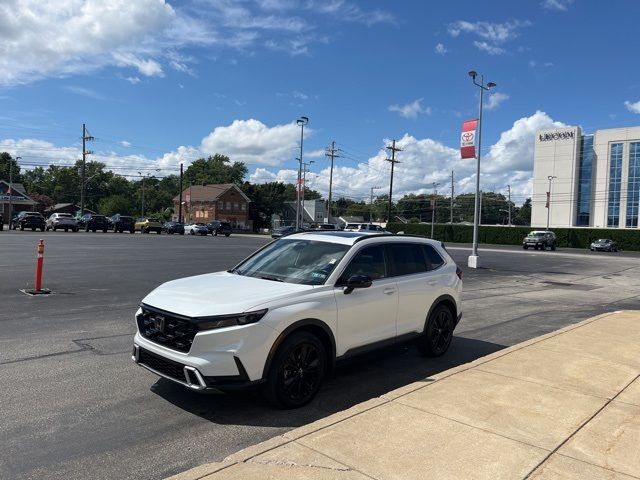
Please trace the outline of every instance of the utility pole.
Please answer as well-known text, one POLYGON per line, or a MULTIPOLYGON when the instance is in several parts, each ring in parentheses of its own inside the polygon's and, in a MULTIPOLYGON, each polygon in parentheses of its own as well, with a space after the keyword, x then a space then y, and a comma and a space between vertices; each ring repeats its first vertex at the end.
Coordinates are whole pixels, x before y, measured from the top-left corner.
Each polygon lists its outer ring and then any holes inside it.
POLYGON ((441 183, 433 182, 434 193, 432 201, 432 210, 431 231, 431 239, 435 238, 434 237, 434 226, 436 215, 435 215, 437 203, 437 188, 440 184, 441 183))
POLYGON ((332 197, 332 179, 334 164, 334 158, 341 157, 336 153, 340 150, 335 148, 335 141, 332 141, 332 145, 331 148, 327 148, 327 153, 326 151, 325 156, 332 158, 331 159, 330 177, 328 199, 328 223, 332 222, 331 221, 332 197))
POLYGON ((451 174, 451 196, 450 217, 450 223, 453 224, 453 219, 454 199, 454 171, 452 171, 451 174))
POLYGON ((82 153, 81 176, 81 180, 80 184, 81 188, 80 211, 80 216, 84 215, 84 209, 85 201, 84 194, 85 172, 86 156, 91 154, 94 152, 86 150, 86 141, 93 141, 94 137, 89 135, 85 125, 83 122, 82 139, 82 153))
POLYGON ((395 138, 392 142, 392 146, 387 146, 386 149, 391 151, 392 156, 391 159, 388 158, 385 160, 391 162, 391 167, 390 186, 388 204, 388 215, 387 222, 390 223, 391 221, 392 197, 393 187, 394 167, 396 163, 401 163, 395 159, 395 153, 398 151, 402 151, 402 149, 396 147, 396 142, 395 138))
POLYGON ((312 160, 308 163, 302 163, 303 167, 302 174, 302 185, 301 183, 302 191, 302 197, 301 208, 300 213, 301 211, 300 227, 303 227, 304 223, 304 214, 305 210, 304 197, 304 191, 306 187, 306 174, 310 170, 306 167, 308 167, 315 162, 312 160))
POLYGON ((300 227, 300 215, 301 211, 300 206, 300 201, 301 199, 300 194, 301 188, 303 188, 301 184, 302 180, 302 173, 303 151, 304 125, 308 124, 309 118, 302 116, 295 122, 301 127, 300 148, 299 165, 297 185, 296 210, 296 221, 295 225, 297 231, 300 227))
MULTIPOLYGON (((13 180, 12 173, 12 162, 10 159, 9 164, 9 193, 8 191, 9 197, 9 209, 8 211, 9 225, 11 225, 12 215, 12 178, 13 180)), ((16 163, 23 158, 19 156, 16 156, 15 159, 16 163)))
POLYGON ((183 180, 183 164, 181 161, 180 165, 180 169, 179 190, 180 190, 179 197, 179 211, 178 222, 182 224, 182 208, 183 180))
POLYGON ((373 217, 373 194, 374 190, 382 188, 383 187, 377 186, 373 186, 375 187, 371 187, 370 204, 370 217, 369 221, 371 224, 373 217))
POLYGON ((549 186, 547 193, 547 211, 548 209, 547 216, 547 225, 546 229, 548 232, 549 228, 550 220, 551 198, 551 188, 552 180, 558 177, 554 176, 550 176, 552 175, 548 176, 549 186))
POLYGON ((511 199, 510 201, 511 195, 511 189, 510 185, 507 185, 508 193, 508 226, 511 226, 511 199))
POLYGON ((481 225, 482 225, 482 207, 483 191, 481 190, 479 194, 479 207, 478 224, 481 225))

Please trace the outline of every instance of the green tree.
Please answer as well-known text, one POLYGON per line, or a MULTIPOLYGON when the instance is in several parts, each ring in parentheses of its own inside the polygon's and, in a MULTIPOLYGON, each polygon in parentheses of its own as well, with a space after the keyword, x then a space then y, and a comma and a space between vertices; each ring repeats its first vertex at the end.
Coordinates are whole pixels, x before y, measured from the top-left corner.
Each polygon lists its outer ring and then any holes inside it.
POLYGON ((13 181, 18 183, 22 182, 22 179, 20 167, 16 160, 12 158, 10 154, 6 152, 2 152, 0 155, 0 179, 4 180, 9 182, 10 176, 10 170, 11 168, 13 181))
POLYGON ((527 198, 523 205, 520 207, 516 207, 515 212, 512 218, 513 224, 518 225, 531 225, 531 198, 527 198))
POLYGON ((196 160, 188 167, 184 173, 184 177, 187 183, 193 185, 216 184, 233 183, 238 185, 242 184, 244 178, 248 172, 246 165, 242 162, 231 162, 228 156, 216 154, 214 156, 210 156, 206 159, 202 158, 196 160))
POLYGON ((123 215, 127 215, 134 216, 138 213, 136 207, 134 200, 132 197, 124 195, 110 195, 99 200, 98 205, 98 212, 104 215, 109 216, 119 213, 123 215))

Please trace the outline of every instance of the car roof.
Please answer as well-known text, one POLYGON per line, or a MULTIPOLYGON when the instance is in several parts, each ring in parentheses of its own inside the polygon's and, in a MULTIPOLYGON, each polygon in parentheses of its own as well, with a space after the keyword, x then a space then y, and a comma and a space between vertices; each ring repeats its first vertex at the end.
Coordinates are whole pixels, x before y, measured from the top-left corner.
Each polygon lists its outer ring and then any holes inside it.
POLYGON ((301 239, 312 241, 319 241, 344 244, 349 245, 353 245, 360 242, 371 240, 378 240, 383 239, 389 242, 395 242, 411 240, 418 240, 432 244, 440 244, 441 242, 429 239, 421 236, 407 235, 375 234, 363 232, 343 231, 313 231, 309 232, 303 232, 289 235, 277 241, 283 241, 301 239))

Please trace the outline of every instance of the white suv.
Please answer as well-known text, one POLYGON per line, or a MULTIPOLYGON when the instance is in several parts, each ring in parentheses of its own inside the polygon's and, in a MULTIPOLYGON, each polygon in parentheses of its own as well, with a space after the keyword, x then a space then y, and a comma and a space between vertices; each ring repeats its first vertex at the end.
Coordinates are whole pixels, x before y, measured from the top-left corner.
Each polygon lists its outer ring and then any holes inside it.
POLYGON ((160 286, 144 298, 136 315, 138 330, 134 338, 133 360, 156 374, 195 390, 226 390, 262 383, 267 397, 281 407, 294 408, 306 404, 315 396, 326 374, 331 371, 336 361, 373 348, 415 338, 421 351, 428 356, 439 356, 447 351, 461 314, 462 272, 440 243, 420 237, 383 235, 376 236, 353 232, 309 232, 287 236, 266 245, 231 270, 170 281, 160 286))

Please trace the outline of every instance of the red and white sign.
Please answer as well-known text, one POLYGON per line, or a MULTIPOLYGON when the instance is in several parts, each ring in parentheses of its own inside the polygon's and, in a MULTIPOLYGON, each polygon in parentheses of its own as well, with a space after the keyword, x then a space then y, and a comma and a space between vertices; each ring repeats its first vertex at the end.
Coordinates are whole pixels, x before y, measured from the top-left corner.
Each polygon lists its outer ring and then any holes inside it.
POLYGON ((476 158, 476 131, 478 123, 477 119, 463 121, 463 125, 460 140, 461 159, 476 158))
POLYGON ((549 209, 550 199, 550 192, 546 192, 546 203, 545 208, 549 209))

